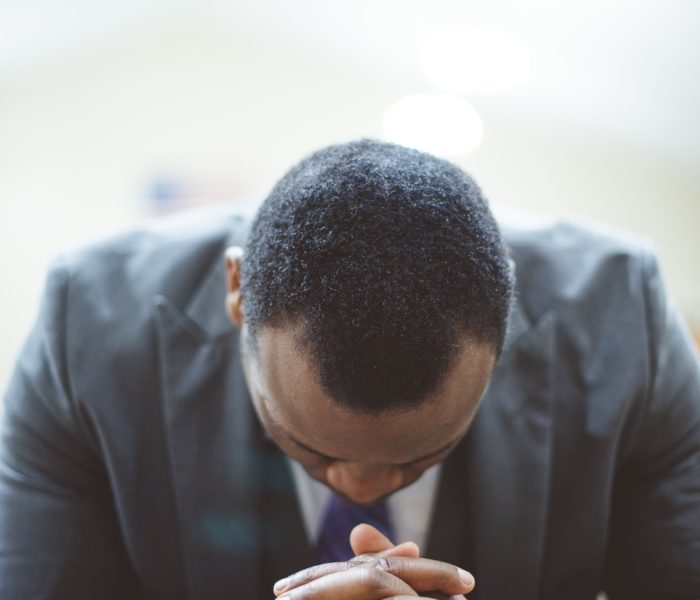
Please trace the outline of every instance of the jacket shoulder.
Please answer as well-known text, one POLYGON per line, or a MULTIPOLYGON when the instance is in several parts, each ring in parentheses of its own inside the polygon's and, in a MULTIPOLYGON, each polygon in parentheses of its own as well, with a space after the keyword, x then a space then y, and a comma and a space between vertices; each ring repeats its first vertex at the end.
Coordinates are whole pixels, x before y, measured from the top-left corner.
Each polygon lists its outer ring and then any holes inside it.
POLYGON ((643 237, 585 220, 559 217, 528 217, 508 215, 499 219, 504 239, 515 265, 517 296, 532 319, 552 309, 565 313, 574 310, 578 319, 618 311, 624 311, 625 307, 642 301, 641 291, 651 265, 655 268, 655 255, 652 244, 643 237))
POLYGON ((115 294, 121 304, 131 301, 141 303, 157 294, 163 294, 178 304, 184 303, 200 282, 204 270, 208 269, 215 262, 227 244, 244 244, 249 224, 248 218, 239 213, 221 209, 189 211, 126 230, 63 253, 55 262, 55 268, 66 271, 72 289, 79 290, 87 286, 90 290, 90 297, 105 307, 116 303, 115 294))
MULTIPOLYGON (((155 315, 157 298, 164 296, 174 305, 184 310, 198 294, 206 281, 217 275, 213 270, 223 266, 223 251, 229 244, 244 244, 248 223, 244 217, 229 212, 216 214, 185 214, 120 233, 66 253, 57 260, 50 272, 40 314, 41 328, 61 333, 59 343, 65 365, 66 380, 72 381, 76 398, 91 405, 142 401, 157 385, 157 367, 158 353, 155 315)), ((225 283, 222 273, 220 303, 223 315, 225 283)))

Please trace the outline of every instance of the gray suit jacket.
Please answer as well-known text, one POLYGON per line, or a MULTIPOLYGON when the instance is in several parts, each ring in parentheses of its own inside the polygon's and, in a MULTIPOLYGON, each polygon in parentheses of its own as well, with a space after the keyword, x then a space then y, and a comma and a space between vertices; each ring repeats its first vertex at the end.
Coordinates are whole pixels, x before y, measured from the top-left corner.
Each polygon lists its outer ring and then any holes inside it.
MULTIPOLYGON (((223 248, 244 241, 247 223, 239 217, 182 220, 155 231, 133 232, 66 257, 51 270, 39 319, 22 352, 6 395, 0 464, 0 599, 11 600, 58 598, 246 599, 270 598, 273 581, 313 562, 286 462, 262 434, 251 407, 240 364, 237 333, 224 314, 223 248)), ((506 347, 472 429, 445 463, 426 555, 460 564, 475 573, 480 600, 539 599, 591 599, 604 587, 612 599, 700 598, 700 375, 697 358, 673 310, 668 306, 653 256, 643 245, 565 222, 503 226, 517 271, 517 294, 506 347)))

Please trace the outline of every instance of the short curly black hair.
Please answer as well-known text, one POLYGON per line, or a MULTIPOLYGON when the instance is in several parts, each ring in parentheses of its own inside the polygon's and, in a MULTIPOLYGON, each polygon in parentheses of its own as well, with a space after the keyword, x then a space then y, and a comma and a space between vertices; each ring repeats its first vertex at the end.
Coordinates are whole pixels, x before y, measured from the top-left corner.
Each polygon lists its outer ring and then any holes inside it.
POLYGON ((415 407, 436 389, 456 357, 463 339, 488 343, 498 355, 505 337, 513 283, 507 254, 495 221, 476 183, 456 165, 417 150, 371 140, 362 140, 323 148, 304 159, 280 179, 262 205, 253 221, 242 263, 242 287, 245 318, 252 341, 261 328, 303 323, 303 343, 316 363, 322 388, 337 402, 362 412, 377 413, 390 409, 415 407))

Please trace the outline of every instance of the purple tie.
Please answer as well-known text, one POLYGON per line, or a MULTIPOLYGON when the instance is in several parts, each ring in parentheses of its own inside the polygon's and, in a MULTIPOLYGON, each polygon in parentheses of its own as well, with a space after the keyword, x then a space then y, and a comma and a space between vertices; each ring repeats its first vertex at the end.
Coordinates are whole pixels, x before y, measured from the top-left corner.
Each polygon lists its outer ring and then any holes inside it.
POLYGON ((386 501, 379 502, 371 505, 358 505, 349 503, 333 495, 328 503, 323 520, 317 546, 319 560, 321 563, 346 561, 354 557, 349 541, 350 532, 357 525, 361 523, 368 523, 376 528, 393 541, 394 537, 393 530, 386 501))

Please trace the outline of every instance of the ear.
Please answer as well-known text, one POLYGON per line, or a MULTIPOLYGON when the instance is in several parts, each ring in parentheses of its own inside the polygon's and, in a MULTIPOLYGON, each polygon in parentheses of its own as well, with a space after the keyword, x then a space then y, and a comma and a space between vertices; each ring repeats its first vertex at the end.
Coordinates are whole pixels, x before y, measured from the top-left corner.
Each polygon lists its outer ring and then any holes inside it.
POLYGON ((229 318, 234 324, 240 328, 243 324, 244 319, 243 312, 243 300, 241 290, 241 262, 243 255, 243 249, 238 246, 230 246, 225 250, 224 255, 226 271, 226 290, 227 288, 225 303, 226 311, 229 318))

